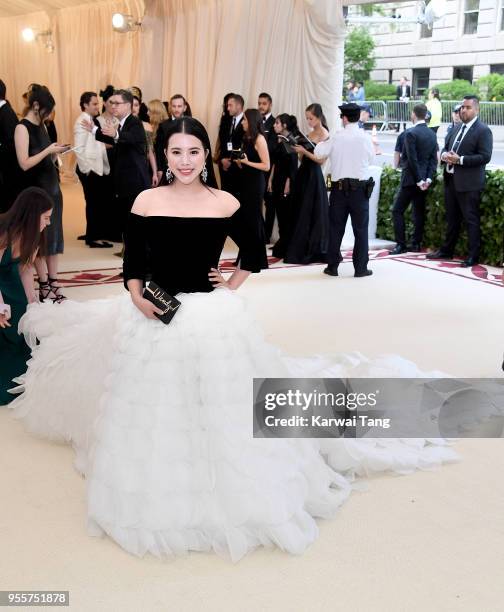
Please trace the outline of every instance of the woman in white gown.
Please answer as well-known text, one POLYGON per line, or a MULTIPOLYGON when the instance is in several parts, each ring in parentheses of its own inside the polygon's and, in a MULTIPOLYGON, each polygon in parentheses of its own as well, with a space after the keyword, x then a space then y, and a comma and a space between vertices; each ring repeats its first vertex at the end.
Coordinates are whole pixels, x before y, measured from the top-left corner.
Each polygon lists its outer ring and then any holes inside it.
MULTIPOLYGON (((60 305, 37 304, 30 306, 19 326, 34 352, 25 376, 19 381, 21 394, 11 405, 16 416, 24 421, 30 431, 53 439, 71 442, 76 452, 76 467, 87 479, 88 526, 91 535, 107 534, 129 552, 141 556, 148 552, 160 556, 213 550, 236 561, 257 545, 275 545, 291 553, 301 553, 317 538, 318 530, 314 517, 331 517, 350 493, 353 476, 380 470, 411 471, 455 459, 455 453, 448 445, 422 440, 336 440, 322 444, 315 440, 252 438, 252 377, 288 377, 296 363, 282 358, 277 349, 267 344, 243 301, 235 292, 251 272, 260 270, 259 248, 242 235, 240 267, 226 281, 217 269, 219 257, 239 205, 232 195, 208 186, 214 182, 208 134, 196 119, 184 118, 171 124, 167 140, 167 156, 171 180, 168 185, 141 193, 132 208, 125 245, 124 280, 129 292, 117 297, 80 303, 69 300, 60 305), (157 320, 154 305, 142 297, 142 289, 148 277, 183 303, 168 326, 157 320)), ((421 376, 414 365, 399 358, 385 358, 372 363, 357 355, 344 355, 327 367, 320 376, 421 376)))

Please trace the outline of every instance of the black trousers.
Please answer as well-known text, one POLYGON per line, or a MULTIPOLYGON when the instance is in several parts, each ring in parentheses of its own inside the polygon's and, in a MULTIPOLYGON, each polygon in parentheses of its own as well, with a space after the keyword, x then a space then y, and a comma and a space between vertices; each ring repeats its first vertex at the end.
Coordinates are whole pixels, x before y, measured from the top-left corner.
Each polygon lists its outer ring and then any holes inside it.
POLYGON ((107 191, 104 187, 108 177, 101 176, 91 171, 87 175, 81 172, 77 165, 76 171, 83 188, 86 206, 85 210, 86 218, 86 242, 89 242, 107 238, 106 210, 111 204, 111 202, 107 202, 104 197, 107 191))
POLYGON ((361 187, 354 191, 347 192, 333 188, 330 195, 329 214, 329 244, 327 258, 329 266, 336 267, 342 260, 340 251, 348 216, 350 215, 355 241, 353 251, 353 264, 356 272, 362 272, 367 269, 369 245, 368 240, 369 210, 369 200, 361 187))
POLYGON ((440 249, 449 255, 453 255, 459 235, 462 218, 465 222, 468 236, 469 246, 469 252, 468 257, 478 259, 480 252, 481 235, 480 226, 480 210, 481 190, 462 192, 456 191, 453 178, 451 175, 445 172, 444 177, 444 190, 447 228, 445 243, 440 249))
POLYGON ((392 210, 394 226, 395 239, 398 244, 402 246, 406 246, 406 240, 404 214, 412 201, 413 205, 413 220, 414 226, 413 243, 420 245, 422 243, 425 221, 425 213, 427 192, 414 185, 412 186, 400 187, 396 194, 392 210))

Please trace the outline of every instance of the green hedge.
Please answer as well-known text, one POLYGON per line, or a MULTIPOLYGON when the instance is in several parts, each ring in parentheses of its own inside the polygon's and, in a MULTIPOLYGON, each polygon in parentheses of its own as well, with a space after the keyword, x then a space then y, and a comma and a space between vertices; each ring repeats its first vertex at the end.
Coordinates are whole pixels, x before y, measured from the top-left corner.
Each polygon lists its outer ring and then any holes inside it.
MULTIPOLYGON (((481 203, 481 224, 482 238, 481 261, 490 265, 502 265, 504 257, 504 171, 500 170, 486 172, 487 180, 481 203)), ((428 190, 426 219, 424 237, 424 246, 436 249, 440 247, 444 241, 446 224, 445 217, 442 170, 439 170, 436 179, 428 190)), ((385 166, 382 173, 379 199, 377 225, 377 238, 389 240, 394 240, 392 209, 395 194, 398 188, 400 180, 400 172, 389 166, 385 166)), ((464 228, 456 248, 456 253, 462 257, 466 257, 468 251, 467 236, 464 228)), ((405 214, 407 235, 411 236, 413 228, 410 206, 405 214)))

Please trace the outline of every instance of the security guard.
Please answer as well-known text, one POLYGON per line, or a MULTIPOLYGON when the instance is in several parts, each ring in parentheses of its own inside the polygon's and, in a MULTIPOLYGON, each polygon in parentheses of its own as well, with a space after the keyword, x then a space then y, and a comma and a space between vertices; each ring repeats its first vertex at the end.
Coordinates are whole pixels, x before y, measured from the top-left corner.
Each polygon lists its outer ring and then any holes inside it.
POLYGON ((340 249, 348 217, 350 214, 355 239, 353 253, 354 277, 370 276, 373 272, 366 267, 369 261, 368 252, 369 198, 375 181, 369 177, 369 166, 374 156, 372 143, 369 135, 359 128, 360 106, 354 103, 345 103, 339 107, 344 128, 325 141, 318 143, 313 154, 318 158, 330 157, 332 184, 329 209, 329 243, 327 257, 328 265, 323 272, 331 276, 338 276, 338 265, 342 260, 340 249))

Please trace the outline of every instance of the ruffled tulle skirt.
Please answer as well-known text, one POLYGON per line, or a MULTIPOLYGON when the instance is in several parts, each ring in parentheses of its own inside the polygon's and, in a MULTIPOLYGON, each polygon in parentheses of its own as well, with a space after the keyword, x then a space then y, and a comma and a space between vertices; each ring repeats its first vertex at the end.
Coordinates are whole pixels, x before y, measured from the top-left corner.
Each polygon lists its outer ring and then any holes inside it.
POLYGON ((88 530, 93 535, 107 534, 126 550, 140 556, 148 552, 161 557, 211 549, 236 561, 254 547, 274 545, 291 553, 301 554, 319 535, 315 517, 331 517, 350 494, 354 476, 385 470, 407 473, 419 468, 426 469, 457 458, 454 451, 443 440, 342 440, 264 439, 252 437, 252 377, 325 376, 421 376, 415 365, 397 357, 386 357, 370 362, 358 354, 303 360, 282 357, 277 349, 267 343, 241 297, 223 288, 208 294, 183 294, 181 307, 169 325, 145 318, 126 294, 112 299, 32 305, 19 324, 34 352, 25 376, 19 380, 21 394, 10 406, 32 433, 72 444, 76 453, 75 467, 87 478, 88 530))

